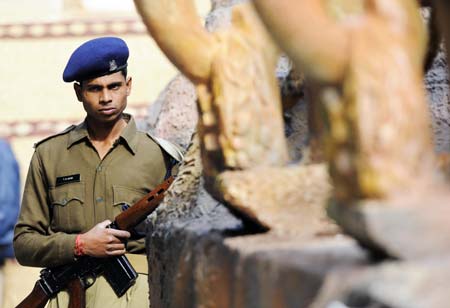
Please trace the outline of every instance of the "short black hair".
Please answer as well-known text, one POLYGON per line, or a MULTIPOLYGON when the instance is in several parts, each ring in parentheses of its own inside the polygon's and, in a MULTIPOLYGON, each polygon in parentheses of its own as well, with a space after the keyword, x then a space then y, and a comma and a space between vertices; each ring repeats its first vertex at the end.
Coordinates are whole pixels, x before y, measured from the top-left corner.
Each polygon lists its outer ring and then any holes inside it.
POLYGON ((126 80, 127 76, 127 67, 124 67, 124 68, 120 70, 120 71, 125 78, 126 80))

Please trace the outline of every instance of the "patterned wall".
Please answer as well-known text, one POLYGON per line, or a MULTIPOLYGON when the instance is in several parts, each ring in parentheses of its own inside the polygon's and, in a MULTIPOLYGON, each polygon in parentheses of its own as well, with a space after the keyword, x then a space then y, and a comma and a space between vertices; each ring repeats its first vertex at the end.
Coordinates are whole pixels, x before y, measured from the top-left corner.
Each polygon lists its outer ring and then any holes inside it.
POLYGON ((0 39, 24 39, 73 37, 80 36, 96 35, 101 36, 101 35, 146 34, 145 26, 138 18, 127 18, 125 19, 103 20, 98 21, 81 19, 67 20, 56 22, 44 22, 12 24, 0 24, 0 39))

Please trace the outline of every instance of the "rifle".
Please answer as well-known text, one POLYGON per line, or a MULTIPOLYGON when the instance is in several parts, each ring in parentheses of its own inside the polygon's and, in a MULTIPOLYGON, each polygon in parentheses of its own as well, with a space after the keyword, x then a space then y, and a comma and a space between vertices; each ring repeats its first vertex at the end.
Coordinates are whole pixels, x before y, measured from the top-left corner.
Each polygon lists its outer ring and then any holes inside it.
MULTIPOLYGON (((70 296, 69 308, 76 308, 85 307, 85 291, 90 285, 87 281, 88 278, 94 278, 100 275, 104 276, 118 297, 121 297, 134 283, 138 275, 130 263, 125 255, 106 258, 98 258, 87 256, 81 257, 73 263, 56 267, 42 269, 40 273, 40 278, 36 283, 32 291, 16 308, 44 308, 48 300, 62 290, 68 289, 70 296)), ((107 227, 117 229, 130 231, 141 222, 156 209, 163 199, 165 193, 175 178, 171 176, 133 205, 115 217, 115 220, 107 227)))

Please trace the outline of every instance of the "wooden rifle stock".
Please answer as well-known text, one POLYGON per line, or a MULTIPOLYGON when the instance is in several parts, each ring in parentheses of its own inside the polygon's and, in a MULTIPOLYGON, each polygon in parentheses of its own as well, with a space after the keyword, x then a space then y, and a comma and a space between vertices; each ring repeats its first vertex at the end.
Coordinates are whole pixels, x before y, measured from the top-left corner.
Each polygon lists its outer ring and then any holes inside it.
POLYGON ((29 307, 38 308, 44 308, 49 298, 42 288, 39 281, 37 281, 32 291, 16 308, 31 308, 29 307))
MULTIPOLYGON (((130 231, 137 225, 144 220, 156 209, 163 199, 166 191, 174 180, 174 176, 171 176, 156 187, 149 193, 138 201, 132 206, 115 217, 114 222, 108 227, 130 231)), ((48 300, 58 292, 50 291, 53 289, 47 287, 43 274, 47 269, 41 270, 41 279, 37 281, 32 291, 16 308, 44 308, 48 300)), ((68 289, 70 299, 69 308, 84 308, 86 304, 85 293, 85 289, 81 280, 79 280, 83 277, 75 275, 67 283, 62 283, 59 287, 68 289)), ((88 257, 90 261, 98 258, 88 257)), ((66 266, 72 266, 70 264, 66 266)))
POLYGON ((72 279, 68 284, 68 285, 67 289, 70 296, 68 308, 82 308, 86 306, 86 300, 85 289, 81 279, 72 279))

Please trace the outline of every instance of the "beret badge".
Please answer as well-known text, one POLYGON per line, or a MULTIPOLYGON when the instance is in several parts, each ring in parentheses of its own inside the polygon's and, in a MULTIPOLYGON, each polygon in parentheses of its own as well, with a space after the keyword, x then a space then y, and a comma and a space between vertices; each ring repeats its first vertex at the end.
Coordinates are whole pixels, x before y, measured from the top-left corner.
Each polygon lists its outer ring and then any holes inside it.
POLYGON ((110 62, 109 60, 109 71, 114 71, 118 68, 117 64, 115 60, 111 60, 110 62))

